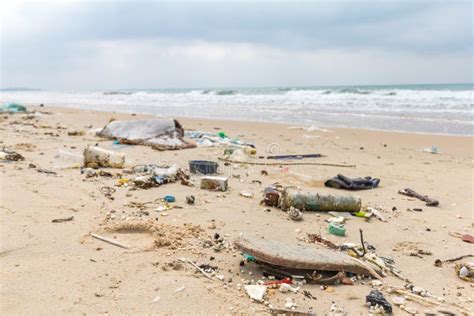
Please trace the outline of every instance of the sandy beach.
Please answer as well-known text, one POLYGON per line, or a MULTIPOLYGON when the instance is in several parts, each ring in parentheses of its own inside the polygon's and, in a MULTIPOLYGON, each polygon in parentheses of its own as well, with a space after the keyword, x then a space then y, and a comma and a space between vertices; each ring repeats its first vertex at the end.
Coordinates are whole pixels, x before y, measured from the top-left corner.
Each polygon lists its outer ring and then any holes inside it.
MULTIPOLYGON (((473 310, 473 284, 457 278, 453 263, 444 263, 440 268, 433 265, 436 259, 445 260, 473 253, 473 245, 456 236, 473 233, 473 144, 472 136, 449 136, 347 129, 308 130, 297 125, 197 119, 175 117, 186 130, 219 131, 256 145, 257 155, 321 153, 326 157, 303 160, 315 162, 356 165, 352 168, 313 165, 305 166, 251 166, 236 164, 226 166, 220 161, 220 172, 230 178, 227 192, 210 192, 199 188, 199 176, 191 175, 192 188, 176 182, 149 189, 135 189, 118 185, 120 176, 87 178, 76 168, 58 168, 57 149, 81 154, 87 145, 97 144, 101 147, 125 153, 127 167, 142 164, 178 164, 187 170, 189 159, 216 160, 223 155, 224 147, 201 147, 180 150, 158 151, 145 146, 114 145, 112 141, 97 137, 93 131, 105 126, 111 120, 151 118, 147 115, 101 112, 68 108, 28 106, 28 111, 39 111, 41 115, 1 114, 0 119, 3 146, 24 155, 25 161, 0 163, 0 191, 1 237, 0 241, 1 289, 0 309, 4 315, 54 314, 240 314, 271 313, 270 307, 285 309, 286 298, 291 297, 301 312, 313 311, 317 315, 328 315, 333 302, 347 311, 348 315, 368 315, 365 297, 372 289, 369 278, 359 280, 353 285, 335 285, 325 289, 316 284, 306 284, 296 293, 282 293, 275 289, 269 289, 264 303, 252 301, 241 287, 246 283, 261 280, 262 274, 256 264, 250 262, 241 267, 242 254, 230 245, 240 234, 318 249, 322 246, 306 242, 307 234, 317 233, 338 244, 346 242, 360 243, 359 229, 363 230, 365 241, 374 247, 379 255, 393 259, 396 267, 413 283, 450 303, 473 310), (331 236, 327 231, 327 213, 303 212, 303 221, 292 221, 286 212, 260 204, 264 188, 275 183, 312 192, 360 196, 363 206, 380 207, 387 221, 354 217, 346 221, 346 237, 331 236), (353 192, 324 187, 324 181, 340 173, 351 178, 370 176, 382 179, 376 189, 353 192), (148 231, 114 229, 122 222, 152 223, 162 235, 159 244, 148 231), (223 276, 223 280, 206 278, 189 264, 180 262, 181 258, 217 267, 216 275, 223 276), (439 199, 439 207, 428 207, 420 200, 396 193, 404 187, 439 199), (164 195, 175 195, 178 208, 156 212, 164 195), (219 251, 202 245, 213 238, 218 233, 230 246, 219 251), (128 245, 128 250, 91 238, 91 233, 98 233, 128 245), (438 155, 422 151, 433 145, 437 147, 438 155), (195 196, 195 205, 186 204, 187 195, 195 196), (253 199, 240 196, 241 191, 253 193, 253 199), (70 217, 74 220, 58 223, 51 220, 70 217), (103 187, 113 188, 111 195, 105 196, 103 187), (72 131, 84 131, 85 135, 67 135, 72 131), (39 169, 51 170, 56 174, 38 173, 39 169), (304 296, 303 290, 309 291, 315 299, 304 296), (431 254, 409 255, 420 250, 431 254), (406 210, 421 207, 421 212, 406 210)), ((405 282, 389 274, 381 280, 390 286, 404 286, 405 282)), ((415 302, 407 302, 421 315, 432 308, 415 302)), ((406 315, 400 308, 393 306, 395 315, 406 315)), ((114 174, 121 173, 122 169, 104 169, 114 174)), ((385 296, 391 303, 392 295, 384 291, 385 296)))

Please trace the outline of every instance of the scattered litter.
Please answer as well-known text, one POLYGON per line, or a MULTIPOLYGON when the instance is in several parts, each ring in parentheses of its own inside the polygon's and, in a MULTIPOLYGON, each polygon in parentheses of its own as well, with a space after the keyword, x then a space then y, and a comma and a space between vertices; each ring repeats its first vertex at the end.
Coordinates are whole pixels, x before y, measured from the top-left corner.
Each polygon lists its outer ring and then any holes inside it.
POLYGON ((283 293, 291 292, 296 293, 299 291, 300 287, 292 287, 290 284, 286 283, 281 283, 279 287, 279 291, 283 293))
POLYGON ((264 162, 250 161, 242 160, 242 161, 234 159, 229 158, 225 158, 219 157, 218 159, 225 162, 230 163, 244 164, 253 165, 276 166, 281 166, 302 165, 316 165, 323 166, 340 167, 355 168, 356 166, 357 165, 349 164, 342 164, 330 163, 308 162, 290 162, 280 163, 282 162, 272 163, 264 162))
POLYGON ((74 216, 69 216, 71 217, 62 218, 54 219, 53 218, 52 223, 60 223, 64 222, 71 221, 74 219, 74 216))
POLYGON ((335 223, 329 223, 328 229, 328 233, 329 233, 336 236, 345 236, 346 231, 344 225, 335 223))
POLYGON ((160 118, 162 119, 139 120, 115 120, 107 124, 97 135, 105 138, 117 140, 122 144, 141 145, 149 146, 158 150, 180 149, 197 147, 195 144, 188 142, 183 139, 184 131, 181 125, 177 120, 169 118, 160 118))
POLYGON ((380 291, 375 289, 376 290, 371 290, 371 292, 366 297, 366 303, 370 306, 378 306, 376 305, 383 307, 384 311, 389 314, 393 313, 392 312, 392 305, 388 302, 380 291))
POLYGON ((439 205, 439 201, 433 198, 426 195, 422 195, 409 188, 404 188, 406 189, 400 190, 397 192, 400 194, 405 195, 410 197, 414 197, 425 202, 426 202, 426 206, 437 206, 439 205))
POLYGON ((20 154, 16 152, 9 150, 4 147, 0 152, 0 160, 13 161, 22 161, 26 159, 20 154))
POLYGON ((431 147, 424 148, 422 151, 426 153, 434 154, 438 154, 439 153, 438 151, 438 147, 436 145, 432 145, 431 147))
POLYGON ((180 167, 176 164, 169 166, 147 165, 142 165, 136 166, 132 169, 132 173, 139 174, 132 179, 133 184, 137 187, 144 189, 148 189, 152 187, 156 187, 160 186, 164 184, 171 183, 175 182, 179 180, 186 180, 189 178, 180 167))
POLYGON ((170 195, 165 195, 167 196, 164 196, 163 200, 169 203, 175 202, 175 200, 176 200, 174 196, 170 195))
POLYGON ((275 207, 279 205, 280 197, 280 192, 275 189, 276 188, 270 187, 266 187, 264 191, 264 198, 263 203, 268 206, 271 206, 275 207))
POLYGON ((156 303, 159 302, 160 298, 161 300, 161 295, 160 297, 159 295, 155 297, 152 301, 152 303, 156 303))
POLYGON ((338 176, 332 178, 328 180, 324 183, 326 187, 330 187, 339 189, 354 190, 363 190, 376 188, 380 184, 380 179, 368 177, 351 179, 341 174, 336 175, 338 176))
POLYGON ((190 264, 200 272, 206 277, 209 279, 212 279, 212 277, 200 267, 195 264, 194 262, 189 259, 185 259, 186 262, 190 264))
POLYGON ((49 170, 41 168, 39 168, 38 167, 37 172, 41 173, 50 174, 56 175, 57 173, 54 171, 49 170))
POLYGON ((91 233, 91 236, 95 238, 111 244, 122 248, 128 249, 129 247, 119 242, 106 237, 104 237, 100 235, 93 233, 91 233))
POLYGON ((20 104, 14 103, 8 103, 0 106, 0 113, 3 112, 16 113, 25 112, 27 111, 26 107, 20 104))
POLYGON ((189 161, 189 168, 191 173, 194 174, 204 174, 204 175, 217 173, 218 165, 218 163, 212 161, 198 160, 193 160, 189 161))
POLYGON ((263 302, 267 289, 267 287, 263 285, 245 285, 244 287, 246 292, 249 296, 251 298, 256 301, 261 302, 263 302))
POLYGON ((397 306, 404 305, 406 304, 406 299, 402 296, 395 296, 391 298, 393 299, 392 300, 393 304, 397 306))
POLYGON ((84 157, 84 163, 85 167, 96 168, 100 167, 123 168, 125 161, 125 154, 111 151, 95 146, 87 146, 83 153, 84 157))
POLYGON ((68 136, 84 136, 85 134, 85 132, 81 130, 75 130, 73 131, 68 131, 68 136))
POLYGON ((462 241, 469 243, 474 243, 474 236, 467 234, 466 234, 462 236, 462 241))
POLYGON ((373 216, 379 220, 383 222, 386 222, 386 220, 384 216, 383 216, 381 212, 381 208, 373 207, 367 207, 367 211, 369 215, 369 217, 373 216))
POLYGON ((252 198, 254 197, 253 193, 244 191, 242 191, 241 193, 240 191, 240 196, 247 198, 252 198))
POLYGON ((345 196, 323 195, 316 193, 302 193, 298 189, 286 188, 282 194, 280 204, 282 210, 287 210, 292 206, 303 211, 332 211, 355 212, 360 211, 361 205, 361 199, 351 196, 345 196))
POLYGON ((459 278, 465 281, 469 282, 474 283, 474 262, 468 262, 466 263, 456 263, 455 268, 454 268, 459 278))
POLYGON ((220 176, 205 176, 201 178, 201 186, 200 184, 201 189, 204 189, 212 191, 226 191, 228 186, 228 177, 220 176))
POLYGON ((285 160, 298 160, 306 158, 317 158, 324 157, 323 155, 319 154, 296 154, 294 155, 277 155, 267 156, 266 159, 285 160))
POLYGON ((60 149, 58 149, 57 153, 55 156, 54 167, 59 169, 74 168, 79 168, 83 166, 84 164, 84 154, 82 153, 76 153, 67 151, 60 149))
POLYGON ((175 294, 176 293, 184 291, 185 287, 186 286, 182 286, 180 287, 175 290, 175 294))
POLYGON ((244 142, 237 139, 232 139, 228 137, 225 133, 221 132, 217 133, 200 131, 185 131, 184 136, 196 140, 198 146, 208 147, 213 146, 229 145, 236 146, 251 147, 255 147, 255 145, 251 143, 244 142))
POLYGON ((310 248, 299 245, 288 245, 275 241, 249 237, 237 239, 234 243, 235 247, 243 252, 251 255, 255 257, 257 263, 273 266, 286 269, 293 270, 297 269, 302 270, 335 271, 341 271, 380 278, 378 274, 364 263, 343 253, 334 250, 310 248))
POLYGON ((298 209, 293 207, 290 207, 288 214, 289 218, 295 221, 301 221, 303 218, 302 212, 298 209))
POLYGON ((293 298, 288 297, 284 300, 286 300, 285 304, 285 308, 289 310, 294 310, 298 307, 296 303, 293 298))
POLYGON ((186 203, 190 205, 194 204, 195 202, 195 197, 192 195, 188 195, 190 196, 186 196, 186 203))

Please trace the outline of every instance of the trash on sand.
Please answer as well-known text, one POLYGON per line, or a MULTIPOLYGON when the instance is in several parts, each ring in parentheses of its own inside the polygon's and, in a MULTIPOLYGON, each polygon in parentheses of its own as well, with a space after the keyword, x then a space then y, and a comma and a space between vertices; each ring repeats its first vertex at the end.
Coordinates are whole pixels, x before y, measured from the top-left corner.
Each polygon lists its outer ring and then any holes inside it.
POLYGON ((184 291, 185 287, 186 286, 182 286, 180 287, 175 290, 175 294, 176 293, 184 291))
POLYGON ((26 110, 27 110, 25 106, 15 103, 8 103, 0 106, 0 112, 8 112, 13 113, 26 112, 26 110))
POLYGON ((267 289, 268 288, 264 285, 245 285, 244 287, 246 292, 249 296, 251 298, 256 301, 261 302, 263 302, 267 289))
POLYGON ((309 158, 319 158, 324 156, 320 154, 294 154, 292 155, 277 155, 267 156, 266 159, 286 160, 291 160, 309 158))
POLYGON ((432 145, 431 147, 424 148, 422 151, 426 153, 437 154, 438 154, 438 147, 436 145, 432 145))
POLYGON ((119 242, 109 238, 93 233, 91 233, 91 236, 95 238, 111 244, 122 248, 128 249, 129 247, 119 242))
POLYGON ((67 132, 68 136, 84 136, 85 134, 85 132, 81 130, 76 130, 72 131, 69 131, 67 132))
POLYGON ((346 220, 347 219, 343 216, 334 216, 336 217, 332 217, 325 220, 326 222, 331 223, 340 224, 344 224, 346 220))
POLYGON ((329 233, 336 236, 345 236, 345 232, 346 232, 344 225, 335 223, 329 223, 328 230, 329 233))
POLYGON ((170 195, 165 195, 167 196, 164 196, 163 200, 170 203, 175 202, 175 200, 176 200, 174 196, 170 195))
POLYGON ((271 206, 276 207, 279 205, 280 197, 280 192, 278 191, 273 187, 266 187, 264 191, 264 196, 263 203, 268 206, 271 206))
POLYGON ((205 175, 209 174, 213 174, 217 173, 218 163, 212 161, 198 160, 190 160, 189 163, 190 172, 193 174, 205 174, 205 175))
POLYGON ((201 178, 201 186, 200 184, 201 189, 204 189, 212 191, 226 191, 228 186, 228 177, 220 176, 205 176, 201 178))
POLYGON ((185 131, 184 136, 196 140, 197 145, 206 147, 213 146, 229 145, 236 146, 244 146, 255 147, 254 144, 238 140, 239 139, 232 139, 228 137, 225 133, 221 132, 217 133, 213 132, 195 131, 185 131))
POLYGON ((357 165, 349 164, 328 163, 318 162, 280 162, 270 163, 268 162, 250 161, 231 158, 224 158, 220 157, 217 159, 228 163, 246 164, 251 165, 274 166, 280 166, 303 165, 312 165, 325 166, 338 167, 355 168, 356 166, 357 165))
POLYGON ((212 276, 210 275, 201 268, 194 262, 187 258, 183 260, 190 264, 198 271, 203 274, 207 278, 212 280, 212 276))
POLYGON ((298 189, 286 188, 282 194, 280 204, 281 210, 287 210, 292 206, 303 211, 332 211, 355 212, 360 211, 361 205, 361 199, 351 196, 344 196, 322 195, 315 193, 302 193, 298 189))
POLYGON ((290 284, 286 283, 281 283, 279 287, 279 292, 285 293, 290 292, 297 293, 299 291, 300 287, 292 287, 290 284))
POLYGON ((303 218, 302 212, 298 209, 293 207, 290 207, 288 214, 289 218, 295 221, 301 221, 303 218))
POLYGON ((380 277, 374 270, 361 261, 357 259, 340 252, 328 249, 318 249, 300 245, 288 245, 275 241, 257 238, 251 238, 247 237, 235 240, 234 244, 236 248, 245 253, 254 256, 257 263, 273 266, 279 269, 298 270, 303 270, 332 271, 336 272, 341 271, 373 277, 379 279, 380 277))
POLYGON ((380 291, 375 289, 376 290, 371 290, 371 292, 366 297, 366 303, 370 306, 374 306, 378 305, 383 307, 384 311, 389 314, 393 313, 392 312, 392 305, 388 302, 380 291))
POLYGON ((74 219, 74 216, 69 216, 71 217, 62 218, 54 219, 53 218, 52 223, 60 223, 64 222, 71 221, 74 219))
POLYGON ((140 120, 115 120, 107 124, 101 131, 97 133, 98 136, 110 139, 117 139, 122 144, 142 145, 149 146, 158 150, 180 149, 197 147, 194 143, 187 142, 183 139, 184 131, 181 125, 177 120, 170 118, 156 118, 158 119, 140 120))
POLYGON ((367 207, 367 213, 369 213, 371 218, 371 216, 373 216, 383 222, 386 222, 386 220, 384 216, 381 213, 380 209, 376 207, 367 207))
POLYGON ((180 167, 176 164, 170 166, 146 165, 142 165, 136 166, 132 169, 134 173, 138 173, 139 175, 132 179, 134 185, 140 188, 147 189, 153 187, 157 187, 164 184, 171 183, 175 182, 179 180, 185 180, 189 178, 180 167))
POLYGON ((456 263, 455 268, 454 268, 459 278, 465 281, 469 282, 474 283, 474 262, 467 262, 465 263, 456 263))
POLYGON ((474 243, 474 236, 467 234, 466 234, 462 236, 462 241, 470 243, 474 243))
POLYGON ((392 299, 393 304, 397 306, 404 305, 406 304, 406 299, 402 296, 394 296, 392 299))
POLYGON ((58 169, 75 168, 79 168, 83 166, 84 164, 84 155, 80 153, 76 153, 67 151, 60 149, 59 148, 55 157, 54 166, 54 167, 58 169))
POLYGON ((100 167, 123 168, 125 161, 125 154, 107 150, 96 146, 87 146, 83 153, 84 157, 84 165, 87 167, 96 168, 100 167))
POLYGON ((192 195, 188 195, 190 196, 186 196, 186 203, 190 205, 194 204, 195 200, 195 197, 192 195))
POLYGON ((404 188, 406 189, 400 190, 399 189, 398 193, 404 195, 411 197, 414 197, 422 201, 426 202, 426 206, 437 206, 439 205, 439 201, 433 198, 426 195, 422 195, 409 188, 404 188))
POLYGON ((41 173, 50 174, 56 175, 57 173, 54 171, 49 170, 47 169, 39 168, 38 167, 37 172, 41 173))
POLYGON ((298 306, 294 300, 293 298, 288 297, 284 300, 286 301, 284 306, 285 306, 286 309, 291 310, 295 310, 298 306))
POLYGON ((253 193, 244 191, 241 191, 239 195, 246 198, 252 198, 254 197, 253 193))
POLYGON ((372 189, 377 187, 380 183, 380 179, 368 177, 351 179, 341 174, 336 175, 338 176, 332 178, 328 180, 324 183, 326 187, 330 187, 334 188, 350 190, 359 190, 372 189))
POLYGON ((26 159, 20 154, 16 152, 9 150, 4 147, 0 152, 0 160, 13 161, 22 161, 26 159))

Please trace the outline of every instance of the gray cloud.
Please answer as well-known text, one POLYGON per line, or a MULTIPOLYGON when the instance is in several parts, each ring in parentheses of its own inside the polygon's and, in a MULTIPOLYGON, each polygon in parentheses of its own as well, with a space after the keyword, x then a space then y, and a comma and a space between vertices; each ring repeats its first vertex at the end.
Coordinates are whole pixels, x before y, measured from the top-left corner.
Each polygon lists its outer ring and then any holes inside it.
POLYGON ((427 76, 416 76, 423 80, 442 82, 450 80, 472 81, 472 1, 402 1, 398 2, 318 1, 320 2, 200 3, 181 2, 175 3, 116 2, 53 4, 24 4, 2 19, 1 55, 3 80, 2 86, 13 85, 33 85, 41 87, 94 87, 87 77, 123 86, 130 84, 125 78, 133 78, 146 71, 147 82, 137 81, 137 85, 153 82, 163 86, 212 85, 233 85, 222 69, 232 70, 237 76, 233 76, 234 84, 257 84, 262 85, 285 84, 282 80, 276 80, 272 71, 263 69, 264 73, 253 74, 252 70, 268 67, 282 67, 287 81, 299 84, 324 84, 324 80, 316 80, 304 71, 329 71, 324 65, 342 61, 333 56, 344 56, 353 62, 355 70, 357 63, 368 65, 368 75, 361 79, 357 71, 338 69, 339 74, 326 74, 334 84, 347 83, 349 77, 374 83, 392 80, 407 81, 414 79, 411 69, 406 69, 407 77, 403 77, 403 68, 430 60, 434 63, 427 76), (385 56, 386 60, 377 60, 378 67, 391 68, 394 64, 403 67, 395 76, 373 69, 367 56, 385 56), (218 55, 219 50, 232 65, 227 65, 218 55), (201 80, 189 80, 190 74, 197 75, 201 80), (159 74, 163 72, 168 74, 168 81, 159 74), (246 54, 251 54, 252 60, 246 59, 246 54), (180 69, 179 75, 172 69, 180 69), (455 75, 451 69, 459 69, 455 75))

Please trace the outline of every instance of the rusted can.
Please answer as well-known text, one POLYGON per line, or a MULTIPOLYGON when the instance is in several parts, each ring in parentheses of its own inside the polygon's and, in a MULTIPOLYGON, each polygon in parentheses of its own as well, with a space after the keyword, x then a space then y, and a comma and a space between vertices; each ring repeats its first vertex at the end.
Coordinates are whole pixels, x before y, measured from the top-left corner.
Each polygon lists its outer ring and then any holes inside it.
POLYGON ((280 192, 276 190, 272 187, 266 187, 264 191, 264 199, 263 201, 265 205, 270 206, 276 207, 279 205, 280 197, 280 192))

